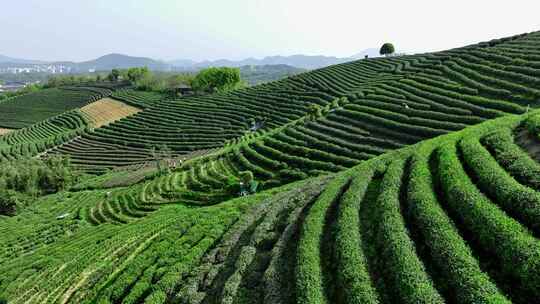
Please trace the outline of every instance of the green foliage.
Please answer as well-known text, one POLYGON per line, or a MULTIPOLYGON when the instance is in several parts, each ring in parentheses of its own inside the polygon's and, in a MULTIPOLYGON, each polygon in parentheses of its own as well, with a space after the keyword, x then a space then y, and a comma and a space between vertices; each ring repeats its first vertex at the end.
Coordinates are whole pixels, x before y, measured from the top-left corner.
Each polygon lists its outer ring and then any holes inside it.
POLYGON ((137 68, 130 68, 126 71, 125 72, 125 76, 126 74, 128 80, 133 84, 134 84, 147 77, 151 74, 150 70, 146 67, 140 67, 142 68, 135 67, 137 68))
POLYGON ((112 69, 110 73, 107 75, 107 79, 112 82, 114 82, 118 81, 121 74, 121 72, 117 69, 112 69))
MULTIPOLYGON (((0 215, 14 215, 17 209, 21 204, 20 194, 12 190, 8 190, 0 189, 0 215)), ((0 188, 6 185, 1 185, 4 181, 0 179, 0 188)))
POLYGON ((137 88, 138 90, 159 92, 168 94, 173 97, 178 97, 177 87, 184 86, 190 87, 193 80, 195 76, 190 73, 183 73, 179 74, 175 73, 158 73, 154 72, 147 75, 137 83, 137 88))
POLYGON ((382 55, 386 55, 385 56, 393 54, 395 51, 394 45, 391 43, 384 43, 381 47, 379 52, 381 56, 382 55))
POLYGON ((47 83, 43 86, 46 88, 54 88, 58 87, 69 86, 89 84, 94 84, 102 81, 101 76, 99 74, 95 76, 85 75, 68 75, 52 76, 48 78, 47 83))
POLYGON ((219 68, 213 67, 211 68, 203 69, 196 75, 192 82, 193 89, 197 91, 210 93, 217 92, 224 92, 236 89, 242 87, 243 83, 241 78, 239 69, 235 68, 221 67, 219 68))
POLYGON ((53 193, 67 189, 71 185, 77 180, 77 174, 71 168, 69 159, 58 156, 52 156, 43 160, 28 158, 24 158, 7 162, 0 162, 0 185, 3 185, 2 189, 13 190, 22 193, 35 196, 53 193))
POLYGON ((310 120, 315 120, 321 117, 322 117, 323 114, 321 106, 317 104, 310 104, 308 110, 308 116, 310 120))
POLYGON ((250 171, 244 171, 239 173, 239 177, 242 182, 243 183, 247 185, 251 184, 254 180, 254 177, 252 172, 250 171))

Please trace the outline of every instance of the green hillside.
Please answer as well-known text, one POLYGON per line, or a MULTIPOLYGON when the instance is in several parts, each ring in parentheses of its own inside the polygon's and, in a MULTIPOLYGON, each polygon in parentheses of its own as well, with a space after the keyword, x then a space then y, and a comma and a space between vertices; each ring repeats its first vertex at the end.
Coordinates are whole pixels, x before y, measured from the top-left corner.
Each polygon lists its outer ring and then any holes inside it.
POLYGON ((159 200, 149 187, 150 183, 114 190, 111 197, 102 190, 59 194, 45 197, 17 216, 0 220, 1 239, 4 246, 0 254, 1 290, 10 299, 33 299, 39 303, 68 300, 74 303, 107 300, 126 303, 148 302, 211 303, 221 302, 260 303, 380 303, 452 302, 457 303, 531 303, 539 296, 540 272, 540 243, 537 238, 540 212, 540 196, 537 191, 540 167, 527 148, 539 146, 540 111, 524 116, 511 116, 491 121, 374 158, 340 174, 310 179, 206 208, 194 208, 181 203, 171 204, 159 200), (68 214, 64 220, 55 219, 61 214, 68 214))
POLYGON ((87 173, 72 189, 36 198, 11 216, 0 216, 0 300, 17 303, 535 303, 540 295, 540 112, 538 108, 540 73, 540 32, 500 39, 437 53, 361 60, 301 74, 279 81, 227 93, 167 99, 160 95, 126 90, 117 91, 111 96, 144 110, 93 131, 79 110, 65 112, 0 137, 0 163, 27 156, 68 155, 76 168, 87 173), (155 157, 165 145, 171 152, 162 159, 155 157), (239 184, 252 174, 251 189, 239 184), (170 168, 160 171, 163 160, 170 168))
POLYGON ((178 155, 187 154, 197 150, 221 147, 224 143, 237 142, 242 136, 262 138, 260 142, 250 144, 249 148, 239 147, 239 154, 264 169, 264 164, 256 162, 257 154, 272 158, 271 152, 290 154, 301 158, 308 151, 327 161, 331 156, 334 167, 313 166, 309 169, 336 171, 390 150, 453 131, 509 113, 518 114, 538 105, 538 60, 537 47, 540 34, 532 33, 488 42, 444 52, 356 61, 301 74, 279 81, 232 92, 201 97, 192 97, 153 103, 144 111, 83 136, 59 151, 70 156, 81 167, 96 171, 119 166, 146 162, 153 147, 166 145, 178 155), (305 122, 311 105, 319 105, 323 110, 323 116, 305 122), (265 138, 263 133, 285 126, 287 131, 265 138), (264 118, 267 122, 254 132, 251 128, 253 121, 260 123, 264 118), (96 147, 108 147, 100 151, 96 147))
POLYGON ((46 89, 11 98, 0 103, 0 127, 14 129, 18 129, 26 127, 51 117, 61 114, 66 111, 75 109, 102 98, 110 95, 116 86, 116 84, 95 84, 97 85, 65 87, 46 89))
POLYGON ((47 119, 25 128, 14 131, 0 137, 0 161, 11 160, 24 157, 32 156, 67 142, 86 131, 89 124, 87 118, 78 110, 72 110, 47 119))

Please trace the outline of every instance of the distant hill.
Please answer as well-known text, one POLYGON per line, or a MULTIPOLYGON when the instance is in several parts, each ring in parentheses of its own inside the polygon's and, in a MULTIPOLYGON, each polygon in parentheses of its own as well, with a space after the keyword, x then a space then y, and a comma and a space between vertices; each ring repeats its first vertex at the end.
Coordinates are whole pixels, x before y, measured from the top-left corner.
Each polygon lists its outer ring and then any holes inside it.
POLYGON ((136 57, 120 54, 111 54, 105 55, 96 59, 82 62, 62 61, 50 62, 31 60, 13 58, 1 55, 0 56, 0 68, 14 67, 25 68, 35 65, 52 65, 70 67, 72 72, 88 72, 89 70, 104 71, 108 71, 114 68, 123 69, 133 67, 140 67, 145 66, 152 70, 166 71, 171 69, 171 65, 154 59, 143 57, 136 57))
POLYGON ((216 67, 227 66, 231 67, 252 66, 279 65, 288 65, 296 68, 309 69, 315 69, 335 64, 347 62, 353 60, 352 58, 341 58, 328 56, 291 55, 293 56, 275 56, 265 57, 261 59, 250 58, 234 61, 235 60, 222 59, 211 61, 194 62, 189 60, 176 60, 168 62, 178 68, 189 69, 197 69, 215 66, 216 67))
POLYGON ((166 62, 168 63, 175 67, 191 67, 197 64, 197 62, 189 59, 177 59, 179 60, 174 60, 166 62))
POLYGON ((253 58, 248 58, 240 60, 230 60, 226 59, 212 60, 207 60, 198 62, 188 59, 179 59, 166 62, 146 57, 136 57, 122 54, 114 53, 102 56, 96 59, 82 62, 61 61, 50 62, 12 58, 6 56, 0 55, 0 68, 15 67, 24 68, 33 65, 57 65, 70 68, 72 72, 88 72, 89 70, 104 71, 108 71, 114 68, 122 69, 134 67, 140 67, 145 66, 152 70, 159 71, 168 71, 172 70, 191 71, 214 66, 215 67, 227 66, 232 67, 256 66, 284 65, 296 68, 312 70, 336 64, 343 63, 364 58, 366 54, 371 58, 378 57, 378 49, 374 48, 370 48, 352 56, 343 58, 331 56, 324 56, 320 55, 314 56, 309 55, 271 56, 265 57, 261 59, 253 58))
POLYGON ((8 56, 0 55, 0 63, 6 63, 25 64, 43 64, 47 62, 35 60, 22 59, 9 57, 8 56))
POLYGON ((170 61, 168 63, 176 67, 188 70, 191 69, 198 69, 213 66, 217 67, 224 66, 236 67, 247 66, 281 65, 286 65, 297 68, 306 69, 315 69, 364 58, 367 54, 370 58, 379 56, 377 48, 370 48, 350 57, 341 58, 332 56, 317 56, 303 55, 279 56, 269 56, 261 59, 251 58, 236 61, 232 60, 222 59, 211 61, 193 62, 195 61, 182 59, 170 61))
POLYGON ((169 70, 171 65, 150 58, 142 57, 134 57, 126 55, 113 53, 98 58, 94 60, 87 61, 74 64, 74 67, 78 70, 83 71, 87 71, 91 69, 98 71, 107 71, 115 68, 120 69, 124 69, 134 67, 140 67, 145 66, 152 70, 169 70))

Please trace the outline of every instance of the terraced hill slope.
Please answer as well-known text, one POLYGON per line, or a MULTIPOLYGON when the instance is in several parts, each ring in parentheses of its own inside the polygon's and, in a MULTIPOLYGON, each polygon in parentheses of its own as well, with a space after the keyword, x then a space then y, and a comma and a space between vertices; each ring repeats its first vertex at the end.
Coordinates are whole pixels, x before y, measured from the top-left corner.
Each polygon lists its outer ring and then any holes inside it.
POLYGON ((88 116, 78 110, 71 110, 44 120, 25 128, 12 131, 0 137, 0 161, 14 159, 24 157, 34 156, 65 143, 87 131, 89 124, 88 116))
POLYGON ((535 303, 540 296, 540 111, 537 107, 540 52, 540 33, 531 33, 438 53, 358 61, 302 74, 286 80, 224 94, 164 100, 159 96, 131 91, 116 92, 121 99, 145 110, 91 132, 84 114, 79 111, 68 112, 22 130, 0 137, 0 151, 5 158, 39 154, 43 150, 70 155, 79 167, 96 173, 115 168, 68 191, 42 197, 13 217, 0 217, 0 298, 13 303, 535 303), (177 163, 171 172, 150 178, 141 173, 156 160, 150 155, 154 146, 168 144, 177 163), (254 195, 239 197, 239 179, 251 171, 259 185, 254 195), (35 145, 51 135, 62 137, 54 147, 35 145))
MULTIPOLYGON (((165 144, 178 155, 201 149, 221 147, 224 143, 237 142, 246 136, 262 138, 260 142, 247 144, 236 152, 243 163, 251 162, 261 167, 260 176, 271 176, 262 171, 280 165, 260 162, 264 158, 275 159, 278 152, 295 156, 293 168, 304 167, 307 152, 312 160, 332 160, 332 166, 309 165, 309 170, 336 171, 387 151, 510 113, 515 114, 524 113, 528 107, 538 107, 540 75, 540 32, 507 38, 437 53, 364 60, 342 64, 291 77, 281 81, 224 94, 168 100, 150 103, 145 111, 77 139, 66 153, 77 163, 93 168, 108 168, 147 161, 151 148, 165 144), (307 121, 311 104, 325 108, 321 117, 307 121), (98 151, 95 147, 113 147, 122 152, 120 157, 98 151), (285 131, 265 138, 262 133, 286 126, 285 131), (93 160, 83 157, 92 154, 93 160)), ((290 165, 293 161, 288 157, 277 159, 290 165)))
POLYGON ((183 165, 181 169, 163 178, 156 180, 150 188, 159 190, 159 195, 198 204, 218 203, 227 197, 226 186, 231 176, 238 176, 243 171, 251 171, 260 183, 260 189, 266 189, 298 180, 344 170, 388 151, 511 113, 522 113, 538 105, 535 93, 535 52, 530 46, 540 41, 538 32, 494 41, 439 53, 358 61, 303 74, 278 82, 228 94, 158 102, 135 115, 77 139, 57 150, 72 157, 74 164, 93 172, 101 172, 105 169, 152 161, 151 148, 165 143, 179 155, 221 146, 224 139, 227 146, 196 162, 183 165), (315 115, 308 110, 310 99, 297 99, 304 109, 289 117, 281 114, 291 111, 285 104, 287 99, 281 99, 282 106, 273 109, 274 116, 263 127, 245 130, 254 122, 245 119, 260 112, 244 114, 239 110, 244 103, 247 111, 255 105, 244 95, 259 96, 257 100, 265 100, 290 86, 297 85, 291 94, 304 94, 298 83, 310 84, 315 92, 324 94, 329 102, 318 100, 323 107, 321 115, 315 115), (244 122, 244 126, 235 127, 237 134, 224 135, 215 129, 226 119, 231 123, 244 122), (461 66, 472 60, 483 63, 465 71, 461 66), (235 119, 229 121, 222 113, 235 115, 235 119), (522 47, 522 54, 514 56, 516 47, 522 47), (340 90, 331 88, 331 84, 346 87, 340 90), (213 127, 196 129, 206 123, 213 127), (481 69, 482 74, 473 72, 481 69))
POLYGON ((180 204, 163 204, 143 190, 148 184, 114 190, 110 196, 102 190, 59 194, 46 197, 16 217, 1 219, 0 282, 0 291, 13 303, 298 303, 531 303, 540 296, 540 243, 538 235, 540 219, 539 164, 529 152, 540 146, 540 112, 536 111, 524 116, 507 116, 374 158, 339 174, 309 179, 206 208, 195 208, 180 204))
POLYGON ((121 86, 123 84, 106 84, 104 83, 91 86, 76 86, 47 89, 11 98, 0 103, 0 127, 6 128, 17 129, 23 128, 70 110, 82 107, 82 106, 110 95, 117 86, 121 86))

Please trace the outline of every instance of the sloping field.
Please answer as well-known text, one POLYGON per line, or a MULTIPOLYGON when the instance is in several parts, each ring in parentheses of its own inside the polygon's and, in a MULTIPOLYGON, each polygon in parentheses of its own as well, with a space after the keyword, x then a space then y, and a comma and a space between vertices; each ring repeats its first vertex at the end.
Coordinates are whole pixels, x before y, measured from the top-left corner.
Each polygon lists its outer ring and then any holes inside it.
POLYGON ((377 157, 336 175, 310 179, 206 208, 194 208, 179 204, 163 204, 147 190, 148 184, 117 190, 109 196, 103 191, 85 191, 61 198, 64 194, 45 197, 33 209, 0 221, 0 239, 4 245, 0 251, 0 290, 12 303, 79 303, 83 302, 162 303, 533 303, 540 295, 540 241, 538 237, 540 218, 539 165, 520 145, 537 146, 540 142, 540 111, 524 116, 511 116, 495 120, 377 157), (59 221, 54 217, 67 213, 68 217, 59 221), (521 134, 528 131, 526 143, 521 134))
POLYGON ((74 189, 39 198, 13 217, 0 217, 0 298, 12 303, 194 303, 537 303, 540 296, 540 112, 538 108, 540 76, 540 33, 531 33, 437 53, 357 61, 294 76, 286 80, 222 94, 167 100, 134 91, 123 91, 124 97, 144 106, 144 110, 89 132, 85 115, 76 109, 0 138, 0 150, 7 159, 36 154, 43 139, 57 136, 54 153, 69 155, 78 167, 95 172, 130 165, 84 181, 74 189), (187 158, 177 169, 149 180, 127 169, 152 161, 151 150, 166 143, 175 155, 187 158), (251 172, 259 186, 253 195, 241 196, 239 178, 251 172))
POLYGON ((60 145, 80 135, 85 132, 89 124, 85 115, 78 110, 71 110, 37 123, 28 127, 10 132, 0 138, 0 161, 14 159, 22 157, 34 156, 47 150, 60 145))
POLYGON ((120 101, 109 98, 104 98, 85 106, 80 109, 82 113, 86 114, 91 124, 94 128, 98 128, 118 120, 132 115, 137 113, 141 111, 140 109, 126 104, 120 101))
POLYGON ((93 86, 78 86, 47 89, 36 92, 23 95, 9 99, 0 103, 0 127, 16 129, 27 127, 33 124, 54 116, 61 114, 66 111, 75 109, 110 95, 118 84, 107 84, 106 83, 93 86))
POLYGON ((196 150, 220 147, 227 143, 236 143, 248 137, 261 139, 239 148, 234 152, 237 162, 258 172, 260 177, 271 175, 262 171, 276 171, 277 163, 261 163, 262 158, 283 162, 292 170, 283 174, 298 175, 299 170, 324 171, 335 172, 385 152, 508 114, 524 113, 528 107, 538 107, 540 75, 540 32, 501 39, 457 49, 435 53, 364 60, 337 65, 291 77, 284 80, 228 93, 161 101, 151 104, 142 112, 86 135, 70 144, 62 152, 72 157, 76 164, 96 170, 145 161, 151 148, 165 144, 178 155, 196 150), (308 119, 311 104, 322 107, 322 115, 314 119, 308 119), (121 158, 97 148, 114 146, 123 151, 121 158), (264 133, 287 125, 287 130, 266 137, 264 133), (331 160, 332 164, 320 166, 310 160, 331 160), (253 121, 261 123, 253 133, 253 121))
MULTIPOLYGON (((225 149, 192 165, 187 164, 180 170, 155 181, 151 188, 167 196, 197 204, 219 203, 226 197, 226 187, 230 176, 237 176, 244 171, 251 171, 259 183, 259 189, 267 189, 312 176, 335 173, 387 152, 430 138, 455 131, 500 116, 527 111, 526 103, 531 109, 539 103, 532 97, 510 90, 496 96, 494 91, 499 90, 496 84, 481 86, 479 80, 472 83, 468 77, 456 76, 444 67, 468 54, 493 53, 484 57, 482 64, 506 70, 526 70, 529 75, 534 75, 534 51, 529 47, 522 48, 529 67, 518 69, 516 65, 526 65, 520 60, 502 56, 510 46, 540 45, 537 32, 524 36, 518 36, 440 53, 361 61, 335 66, 304 74, 276 83, 282 85, 318 75, 335 83, 347 83, 356 77, 364 77, 368 88, 353 97, 340 98, 326 105, 320 116, 313 117, 309 114, 283 121, 283 125, 246 132, 241 136, 227 141, 225 149), (386 72, 370 73, 346 73, 337 69, 376 65, 383 63, 401 64, 391 73, 398 78, 389 80, 386 72), (421 64, 420 58, 442 58, 439 63, 421 64)), ((206 134, 184 136, 174 142, 175 135, 152 131, 168 113, 161 112, 161 107, 156 106, 115 124, 83 137, 58 150, 72 157, 76 165, 99 173, 101 169, 145 161, 150 158, 147 146, 166 143, 172 148, 191 144, 195 141, 220 135, 204 129, 192 131, 206 134), (153 123, 145 123, 142 117, 155 112, 153 123), (130 138, 120 137, 120 134, 133 134, 130 138), (110 150, 119 151, 113 154, 110 150)), ((533 81, 537 77, 512 74, 514 78, 498 76, 489 78, 491 83, 499 81, 509 87, 509 81, 519 82, 527 78, 532 91, 536 90, 533 81)), ((187 98, 179 101, 165 101, 159 104, 167 103, 180 109, 191 109, 194 99, 187 98)), ((215 100, 222 95, 204 97, 215 100)), ((289 109, 284 107, 275 111, 285 112, 289 109)), ((172 119, 170 131, 175 132, 172 119)), ((229 94, 242 94, 246 90, 229 94)), ((263 91, 264 85, 256 88, 263 91)), ((197 109, 208 111, 202 106, 197 109)))

